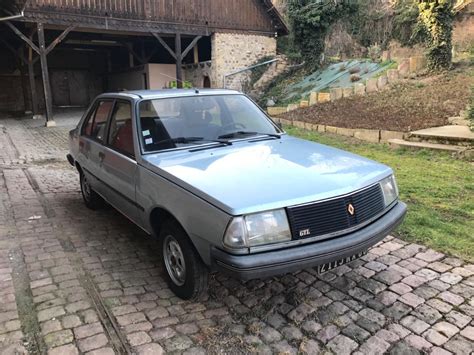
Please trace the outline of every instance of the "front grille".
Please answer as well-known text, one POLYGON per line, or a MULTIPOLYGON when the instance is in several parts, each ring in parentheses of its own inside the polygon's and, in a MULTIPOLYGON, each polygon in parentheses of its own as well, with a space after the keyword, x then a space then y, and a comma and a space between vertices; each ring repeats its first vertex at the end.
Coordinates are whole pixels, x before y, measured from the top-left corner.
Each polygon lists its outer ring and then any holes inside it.
POLYGON ((298 239, 315 237, 325 235, 332 235, 354 227, 371 219, 383 211, 385 207, 382 189, 378 183, 371 187, 347 196, 326 201, 287 208, 287 211, 293 239, 298 239), (354 216, 348 212, 348 208, 351 203, 354 208, 354 216))

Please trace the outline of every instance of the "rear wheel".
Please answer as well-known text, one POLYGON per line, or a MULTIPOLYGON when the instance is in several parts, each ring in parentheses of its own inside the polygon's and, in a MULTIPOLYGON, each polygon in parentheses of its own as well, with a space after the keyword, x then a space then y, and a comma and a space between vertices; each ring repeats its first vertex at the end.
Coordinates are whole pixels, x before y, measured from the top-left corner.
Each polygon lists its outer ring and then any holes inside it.
POLYGON ((160 233, 161 249, 163 267, 165 271, 167 282, 171 290, 179 297, 183 299, 199 299, 204 295, 207 289, 208 271, 195 250, 184 230, 175 221, 166 221, 160 233))
POLYGON ((84 202, 87 207, 93 210, 97 210, 103 207, 105 203, 101 196, 96 193, 92 188, 87 178, 82 171, 80 173, 80 183, 81 191, 84 202))

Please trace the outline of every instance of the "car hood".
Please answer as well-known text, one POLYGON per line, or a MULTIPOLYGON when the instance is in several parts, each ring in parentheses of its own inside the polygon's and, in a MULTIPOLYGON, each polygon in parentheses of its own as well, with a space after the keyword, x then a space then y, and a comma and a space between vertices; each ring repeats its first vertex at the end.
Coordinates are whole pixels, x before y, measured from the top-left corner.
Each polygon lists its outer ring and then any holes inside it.
POLYGON ((392 170, 386 166, 348 152, 285 135, 280 139, 274 139, 255 141, 239 141, 230 146, 218 147, 192 152, 185 150, 144 155, 144 166, 202 198, 231 215, 238 215, 312 202, 350 193, 370 185, 391 174, 392 170))

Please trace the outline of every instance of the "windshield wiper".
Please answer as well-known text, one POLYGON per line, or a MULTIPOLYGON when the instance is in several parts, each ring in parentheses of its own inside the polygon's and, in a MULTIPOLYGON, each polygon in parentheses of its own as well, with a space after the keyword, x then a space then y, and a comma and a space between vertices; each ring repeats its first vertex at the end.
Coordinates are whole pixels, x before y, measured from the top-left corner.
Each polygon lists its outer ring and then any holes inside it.
POLYGON ((213 142, 230 145, 233 144, 230 142, 225 140, 215 139, 217 140, 206 139, 203 137, 178 137, 174 138, 171 138, 159 141, 154 144, 170 143, 169 142, 173 143, 180 144, 192 143, 201 141, 206 142, 213 142))
POLYGON ((221 135, 218 137, 219 139, 224 138, 235 138, 241 136, 252 135, 262 135, 269 136, 280 139, 281 137, 281 135, 274 133, 262 133, 251 131, 238 131, 230 133, 222 135, 221 135))

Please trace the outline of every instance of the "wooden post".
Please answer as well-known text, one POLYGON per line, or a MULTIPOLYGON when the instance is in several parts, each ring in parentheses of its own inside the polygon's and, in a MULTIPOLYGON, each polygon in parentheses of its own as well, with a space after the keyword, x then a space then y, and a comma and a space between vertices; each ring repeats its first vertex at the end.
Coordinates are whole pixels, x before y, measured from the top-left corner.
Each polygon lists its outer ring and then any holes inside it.
POLYGON ((23 56, 23 46, 20 46, 19 50, 18 61, 18 66, 20 74, 20 81, 22 90, 22 94, 24 103, 24 112, 28 111, 29 105, 27 90, 26 88, 24 78, 25 80, 25 69, 23 61, 21 59, 23 56))
MULTIPOLYGON (((9 21, 5 21, 5 24, 18 36, 29 45, 30 50, 28 62, 22 54, 20 57, 26 64, 27 61, 29 74, 32 97, 33 112, 36 115, 38 111, 38 105, 37 100, 33 66, 38 57, 34 61, 32 58, 32 53, 31 49, 35 51, 39 56, 41 64, 41 68, 43 81, 45 99, 46 111, 46 126, 54 126, 55 124, 53 119, 52 102, 51 90, 47 62, 47 54, 53 50, 68 34, 71 31, 76 27, 74 26, 70 26, 63 31, 47 48, 45 44, 44 29, 42 22, 37 24, 39 47, 34 44, 32 40, 35 31, 33 30, 28 38, 9 21)), ((0 40, 5 41, 1 37, 0 40)), ((6 43, 8 48, 8 43, 6 43)))
POLYGON ((199 63, 199 50, 198 45, 197 43, 194 47, 194 63, 197 64, 199 63))
POLYGON ((44 34, 44 28, 42 23, 37 23, 38 32, 38 36, 40 56, 41 68, 43 83, 46 111, 46 125, 47 127, 55 125, 53 115, 52 104, 51 89, 47 61, 47 55, 44 34))
POLYGON ((177 88, 181 88, 183 87, 182 66, 182 60, 181 39, 181 35, 182 34, 178 33, 175 36, 175 44, 176 64, 176 74, 177 88))
POLYGON ((32 104, 33 118, 37 118, 38 116, 38 107, 37 94, 35 77, 34 70, 34 66, 32 49, 30 46, 28 49, 28 73, 30 86, 31 100, 32 104))
POLYGON ((183 60, 190 51, 192 49, 196 46, 198 41, 203 37, 201 36, 196 36, 184 51, 182 51, 181 34, 176 32, 175 39, 175 47, 174 52, 167 44, 157 33, 151 32, 151 33, 169 53, 176 61, 176 76, 177 88, 183 88, 182 63, 183 60))

